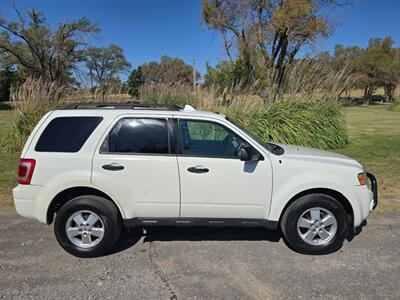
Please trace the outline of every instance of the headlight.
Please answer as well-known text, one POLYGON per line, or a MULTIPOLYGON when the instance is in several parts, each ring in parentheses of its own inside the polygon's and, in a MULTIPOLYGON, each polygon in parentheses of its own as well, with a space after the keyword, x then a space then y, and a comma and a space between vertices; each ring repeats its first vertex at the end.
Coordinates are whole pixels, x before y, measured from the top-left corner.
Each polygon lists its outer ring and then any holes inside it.
POLYGON ((366 185, 367 183, 367 177, 365 172, 361 172, 363 173, 360 173, 357 175, 359 183, 361 184, 359 185, 366 185))

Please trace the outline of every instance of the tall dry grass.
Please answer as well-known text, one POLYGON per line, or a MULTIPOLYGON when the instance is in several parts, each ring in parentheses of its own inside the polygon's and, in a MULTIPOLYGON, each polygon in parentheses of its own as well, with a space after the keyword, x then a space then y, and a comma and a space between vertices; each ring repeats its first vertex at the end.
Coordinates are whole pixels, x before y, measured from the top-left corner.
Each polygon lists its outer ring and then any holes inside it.
POLYGON ((74 89, 64 86, 60 86, 55 83, 49 83, 42 79, 28 78, 22 85, 11 89, 10 100, 13 104, 13 106, 17 112, 15 120, 8 126, 5 136, 0 141, 0 150, 7 152, 17 152, 21 150, 30 133, 44 114, 49 111, 74 102, 125 102, 131 100, 130 96, 122 93, 123 85, 119 84, 108 85, 106 89, 97 88, 93 91, 89 89, 74 89))
MULTIPOLYGON (((323 79, 319 78, 317 70, 310 70, 308 74, 298 78, 296 74, 301 75, 300 69, 293 69, 289 76, 297 78, 288 88, 290 92, 277 101, 266 105, 259 95, 246 93, 233 86, 229 89, 220 90, 213 86, 205 88, 200 86, 194 91, 192 86, 181 84, 173 84, 143 85, 140 90, 140 99, 142 103, 176 104, 182 106, 189 104, 198 109, 204 110, 219 111, 238 120, 240 124, 251 131, 266 143, 271 135, 274 141, 328 149, 340 147, 347 143, 347 137, 340 105, 336 102, 327 100, 334 95, 334 88, 342 79, 341 74, 323 79), (333 85, 330 92, 323 90, 324 94, 318 91, 330 80, 333 85), (315 78, 313 88, 306 78, 315 78)), ((92 91, 88 89, 70 89, 47 83, 40 79, 36 80, 29 78, 26 82, 12 92, 11 98, 18 113, 16 119, 10 124, 6 135, 0 143, 1 150, 9 152, 17 152, 21 150, 28 136, 41 117, 48 111, 59 107, 71 102, 125 102, 131 100, 131 96, 124 94, 117 94, 123 91, 115 87, 107 91, 92 91)))
POLYGON ((229 89, 225 89, 221 92, 216 86, 206 87, 197 86, 195 91, 191 85, 176 83, 174 84, 146 84, 140 87, 140 101, 144 103, 171 104, 175 104, 183 107, 186 104, 192 105, 199 109, 206 110, 214 110, 219 107, 232 106, 255 107, 262 106, 263 102, 260 96, 252 94, 245 94, 235 87, 229 89))
POLYGON ((5 135, 0 142, 0 150, 7 152, 17 152, 22 149, 27 138, 42 116, 53 107, 57 107, 59 101, 64 94, 65 88, 57 85, 53 83, 49 83, 41 79, 28 78, 20 87, 11 89, 10 98, 17 113, 14 121, 9 124, 5 135))
POLYGON ((351 73, 348 64, 343 65, 339 71, 332 69, 329 64, 317 63, 313 60, 303 60, 294 64, 286 75, 283 91, 274 102, 271 98, 272 93, 268 86, 259 81, 255 81, 252 86, 243 89, 241 84, 233 85, 222 89, 212 85, 205 88, 199 88, 194 91, 191 86, 183 85, 147 85, 142 87, 140 91, 141 99, 147 102, 153 102, 165 104, 177 104, 181 106, 188 104, 202 110, 219 111, 237 120, 240 124, 265 142, 269 142, 271 137, 276 142, 327 149, 338 149, 349 143, 344 118, 343 109, 338 100, 340 95, 354 84, 356 77, 351 73))
POLYGON ((285 82, 283 88, 283 92, 280 96, 280 98, 285 100, 302 99, 324 101, 338 100, 341 95, 346 91, 351 90, 355 83, 358 75, 352 73, 350 63, 346 62, 343 64, 339 70, 334 70, 331 66, 331 64, 322 63, 322 62, 317 63, 312 60, 305 59, 293 64, 286 75, 285 82))
POLYGON ((12 87, 10 93, 10 101, 17 103, 34 103, 38 105, 49 105, 57 103, 61 99, 65 92, 65 86, 59 86, 54 82, 50 83, 40 78, 36 79, 29 77, 21 86, 17 87, 12 87))

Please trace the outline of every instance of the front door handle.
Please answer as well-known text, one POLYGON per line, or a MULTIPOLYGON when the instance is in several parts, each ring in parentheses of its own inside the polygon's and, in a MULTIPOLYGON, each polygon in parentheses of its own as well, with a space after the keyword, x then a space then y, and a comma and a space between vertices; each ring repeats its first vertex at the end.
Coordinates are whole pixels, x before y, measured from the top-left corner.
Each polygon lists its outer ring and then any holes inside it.
POLYGON ((192 173, 197 173, 202 174, 200 173, 205 173, 209 172, 209 169, 201 166, 197 166, 195 167, 189 167, 187 170, 192 173))
POLYGON ((112 164, 107 164, 102 166, 103 169, 111 171, 119 171, 124 169, 124 166, 120 165, 116 163, 110 163, 112 164))

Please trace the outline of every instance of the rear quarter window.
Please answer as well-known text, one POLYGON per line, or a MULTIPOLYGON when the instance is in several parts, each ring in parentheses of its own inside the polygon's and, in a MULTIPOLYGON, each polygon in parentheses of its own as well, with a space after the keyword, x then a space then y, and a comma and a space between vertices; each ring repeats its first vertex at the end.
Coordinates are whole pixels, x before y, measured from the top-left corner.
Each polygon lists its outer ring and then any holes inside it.
POLYGON ((95 129, 99 125, 103 118, 101 117, 59 117, 52 120, 47 126, 41 135, 35 147, 35 151, 40 152, 78 152, 95 129))

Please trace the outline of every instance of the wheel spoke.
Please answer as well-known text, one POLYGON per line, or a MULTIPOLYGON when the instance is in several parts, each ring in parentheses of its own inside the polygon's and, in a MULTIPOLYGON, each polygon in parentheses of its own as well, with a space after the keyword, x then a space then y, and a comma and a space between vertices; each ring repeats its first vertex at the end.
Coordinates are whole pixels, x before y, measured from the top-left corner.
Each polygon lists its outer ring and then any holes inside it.
POLYGON ((93 228, 92 227, 91 232, 92 235, 100 238, 101 237, 104 235, 104 229, 102 228, 93 228))
POLYGON ((307 219, 303 217, 299 220, 299 227, 306 228, 310 228, 312 224, 312 221, 307 219))
POLYGON ((328 215, 324 217, 321 222, 323 222, 321 223, 325 225, 323 226, 329 226, 335 223, 335 219, 330 215, 328 215))
POLYGON ((89 234, 84 235, 86 234, 82 235, 82 243, 88 245, 89 243, 90 245, 92 241, 91 239, 91 235, 89 234))
POLYGON ((316 221, 320 220, 320 209, 318 208, 314 208, 310 210, 311 218, 312 220, 316 220, 316 221))
POLYGON ((325 240, 329 238, 330 236, 329 232, 325 229, 322 229, 318 234, 322 240, 325 240))
POLYGON ((82 225, 85 220, 82 215, 81 213, 77 215, 73 218, 73 219, 77 225, 82 225))
POLYGON ((309 230, 304 234, 304 238, 307 240, 312 241, 316 235, 316 233, 311 230, 309 230))
POLYGON ((76 227, 72 227, 68 228, 66 232, 68 237, 71 238, 73 238, 79 235, 80 233, 78 228, 76 227))
POLYGON ((95 224, 99 219, 100 218, 93 214, 90 214, 86 221, 90 226, 94 226, 95 224))

